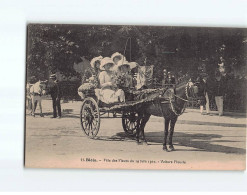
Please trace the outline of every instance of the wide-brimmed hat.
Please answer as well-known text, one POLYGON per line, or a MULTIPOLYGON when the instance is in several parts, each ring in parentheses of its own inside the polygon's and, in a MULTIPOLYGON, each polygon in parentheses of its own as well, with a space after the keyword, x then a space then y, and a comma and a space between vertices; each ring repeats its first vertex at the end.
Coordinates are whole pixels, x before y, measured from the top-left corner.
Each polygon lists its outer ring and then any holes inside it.
POLYGON ((99 57, 95 57, 91 60, 90 65, 94 68, 95 68, 95 64, 98 60, 99 62, 104 58, 101 56, 97 56, 99 57))
POLYGON ((136 67, 140 65, 136 62, 129 62, 130 68, 131 69, 135 68, 136 67))
POLYGON ((113 67, 114 65, 114 64, 113 60, 109 57, 106 57, 101 60, 100 69, 103 70, 104 70, 104 66, 107 64, 112 64, 113 67))
POLYGON ((129 62, 125 60, 125 61, 120 60, 119 62, 118 60, 117 66, 116 64, 115 69, 118 69, 123 66, 128 66, 130 69, 130 63, 129 62))
POLYGON ((112 60, 116 57, 120 57, 120 61, 121 60, 125 61, 126 59, 121 53, 117 52, 113 54, 112 54, 111 58, 112 60))

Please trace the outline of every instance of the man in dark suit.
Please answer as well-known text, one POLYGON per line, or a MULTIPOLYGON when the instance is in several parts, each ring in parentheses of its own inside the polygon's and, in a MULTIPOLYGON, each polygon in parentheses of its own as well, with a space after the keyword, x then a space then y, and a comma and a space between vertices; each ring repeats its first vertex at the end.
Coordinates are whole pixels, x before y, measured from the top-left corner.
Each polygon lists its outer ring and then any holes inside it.
POLYGON ((50 89, 50 94, 52 98, 53 110, 53 117, 50 118, 61 118, 61 107, 60 103, 61 95, 60 85, 57 79, 55 74, 51 74, 53 75, 50 75, 51 82, 50 89), (57 114, 57 110, 58 112, 58 117, 57 114))
POLYGON ((162 85, 165 86, 165 85, 171 87, 175 89, 176 81, 175 77, 174 76, 171 72, 168 72, 166 77, 164 73, 164 80, 162 81, 162 85))
POLYGON ((216 73, 215 82, 215 87, 214 91, 215 99, 216 104, 219 115, 220 116, 224 115, 223 114, 223 103, 224 97, 226 93, 226 81, 225 77, 220 74, 220 72, 218 72, 216 73))

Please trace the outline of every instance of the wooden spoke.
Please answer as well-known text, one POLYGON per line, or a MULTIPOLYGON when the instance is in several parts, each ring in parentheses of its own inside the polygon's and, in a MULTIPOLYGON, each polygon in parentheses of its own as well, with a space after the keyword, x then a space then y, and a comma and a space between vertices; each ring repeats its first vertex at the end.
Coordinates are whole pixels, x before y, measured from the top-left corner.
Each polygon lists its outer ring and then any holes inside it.
POLYGON ((84 100, 81 107, 80 115, 81 125, 82 129, 85 134, 86 135, 91 138, 94 138, 98 133, 100 125, 100 114, 97 102, 92 98, 90 97, 84 100))
POLYGON ((127 135, 134 136, 136 134, 137 122, 138 116, 137 118, 137 113, 131 112, 124 112, 122 116, 122 125, 124 130, 127 135))

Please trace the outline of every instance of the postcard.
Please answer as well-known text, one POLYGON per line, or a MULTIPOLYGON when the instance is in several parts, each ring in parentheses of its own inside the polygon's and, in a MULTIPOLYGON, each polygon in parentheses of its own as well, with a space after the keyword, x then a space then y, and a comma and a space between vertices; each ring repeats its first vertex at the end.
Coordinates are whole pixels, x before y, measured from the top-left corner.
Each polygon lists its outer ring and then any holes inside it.
POLYGON ((247 35, 247 29, 241 28, 194 27, 162 26, 51 24, 27 24, 26 64, 25 133, 24 163, 26 168, 71 168, 94 169, 149 169, 172 170, 246 170, 246 127, 247 35))

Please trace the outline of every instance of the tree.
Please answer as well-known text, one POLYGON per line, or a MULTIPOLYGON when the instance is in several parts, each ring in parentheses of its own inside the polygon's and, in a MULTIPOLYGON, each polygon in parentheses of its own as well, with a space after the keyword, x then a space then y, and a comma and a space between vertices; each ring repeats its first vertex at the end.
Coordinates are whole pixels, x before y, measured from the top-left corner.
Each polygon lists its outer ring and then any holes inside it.
POLYGON ((181 71, 184 72, 191 71, 195 72, 202 64, 206 64, 206 71, 211 74, 217 65, 217 61, 219 56, 223 55, 230 67, 238 68, 245 67, 247 58, 246 47, 247 33, 245 29, 207 28, 172 27, 150 26, 132 26, 90 25, 68 25, 34 24, 28 25, 27 64, 27 73, 28 77, 35 75, 40 78, 47 78, 49 73, 58 71, 67 74, 76 74, 72 64, 79 62, 81 57, 83 56, 90 60, 97 55, 110 56, 115 52, 119 52, 125 55, 128 61, 135 61, 142 65, 155 65, 155 77, 162 78, 162 69, 166 68, 176 73, 181 71))

